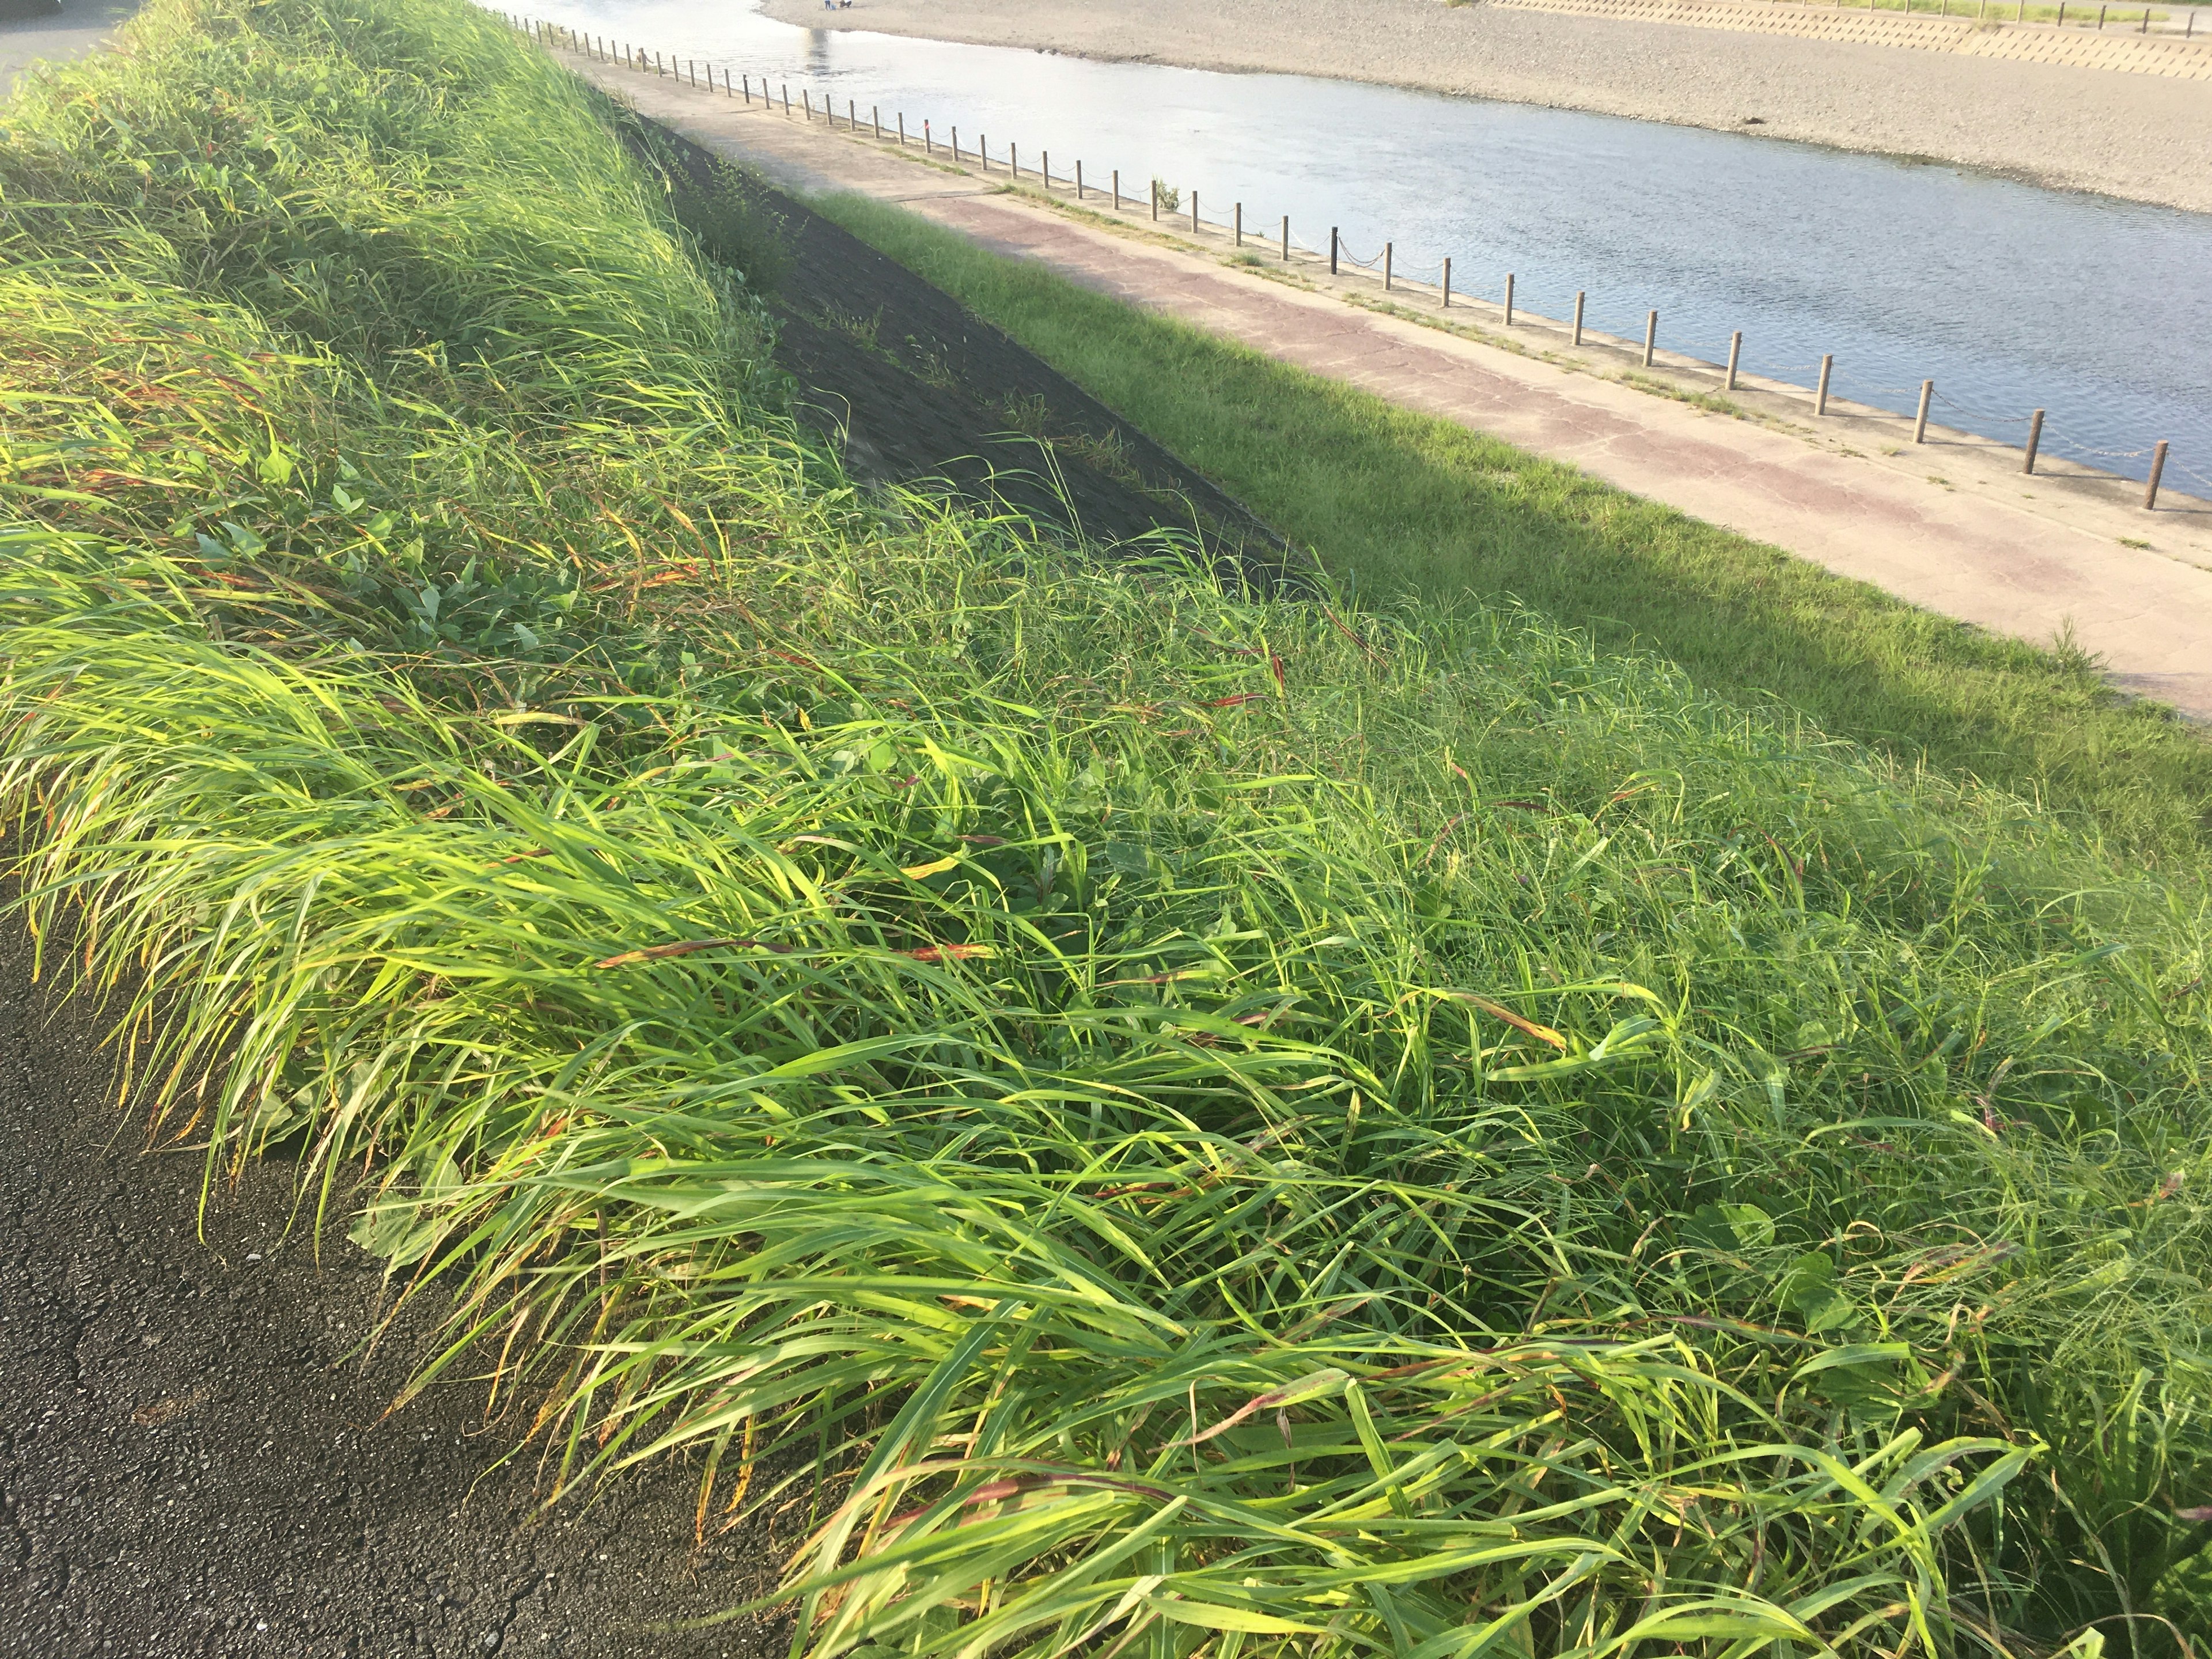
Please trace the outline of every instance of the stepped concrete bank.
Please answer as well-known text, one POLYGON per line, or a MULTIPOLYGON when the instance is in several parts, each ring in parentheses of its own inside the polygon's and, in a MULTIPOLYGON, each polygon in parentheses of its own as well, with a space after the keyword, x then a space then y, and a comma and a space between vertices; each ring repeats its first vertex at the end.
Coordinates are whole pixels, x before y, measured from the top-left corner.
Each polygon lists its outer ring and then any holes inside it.
POLYGON ((901 205, 997 250, 1030 258, 1124 301, 1173 315, 1290 362, 1582 468, 1609 483, 1878 586, 1912 603, 1999 633, 2045 644, 2067 629, 2125 688, 2212 720, 2212 504, 2169 491, 2146 514, 2138 483, 2094 475, 2021 477, 2019 453, 1954 433, 1914 447, 1911 420, 1867 410, 1802 420, 1803 392, 1736 394, 1755 419, 1735 419, 1614 379, 1621 350, 1604 343, 1539 355, 1428 325, 1410 310, 1378 311, 1372 281, 1300 276, 1295 285, 1226 261, 1200 240, 1161 234, 1132 204, 1122 224, 1026 188, 1008 188, 1002 166, 988 177, 873 139, 865 118, 858 132, 668 79, 570 56, 576 69, 687 137, 804 191, 851 191, 901 205))

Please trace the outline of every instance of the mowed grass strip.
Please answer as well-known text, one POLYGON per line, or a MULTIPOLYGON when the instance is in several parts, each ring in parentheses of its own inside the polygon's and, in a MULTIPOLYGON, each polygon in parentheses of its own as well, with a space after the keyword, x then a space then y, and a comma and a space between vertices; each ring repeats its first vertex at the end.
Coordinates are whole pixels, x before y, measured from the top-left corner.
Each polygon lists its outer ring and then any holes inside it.
POLYGON ((1905 763, 1982 780, 2094 824, 2122 852, 2181 872, 2196 866, 2206 849, 2212 793, 2212 744, 2168 711, 2115 693, 2081 653, 1995 637, 1443 419, 1418 413, 1071 283, 1035 264, 996 254, 902 210, 846 194, 817 202, 820 210, 1002 328, 1224 487, 1363 592, 1440 602, 1510 597, 1589 633, 1602 647, 1654 650, 1682 665, 1702 689, 1779 713, 1801 712, 1826 731, 1881 748, 1905 763))

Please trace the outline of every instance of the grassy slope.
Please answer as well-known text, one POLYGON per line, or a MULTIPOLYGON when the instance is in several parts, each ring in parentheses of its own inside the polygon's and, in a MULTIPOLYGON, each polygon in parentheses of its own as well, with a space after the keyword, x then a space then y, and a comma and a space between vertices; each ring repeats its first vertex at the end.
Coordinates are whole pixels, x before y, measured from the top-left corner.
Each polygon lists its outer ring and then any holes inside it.
POLYGON ((821 204, 842 222, 1012 334, 1370 592, 1409 591, 1429 599, 1506 595, 1589 632, 1604 647, 1654 649, 1686 667, 1701 687, 1757 705, 1774 697, 1838 733, 2087 816, 2124 852, 2188 867, 2200 860, 2212 787, 2212 750, 2191 728, 2106 690, 2090 663, 1980 634, 1792 557, 1440 420, 1412 412, 983 250, 902 210, 848 197, 821 204))
POLYGON ((118 57, 36 89, 0 146, 0 475, 19 520, 0 534, 0 785, 33 926, 81 936, 66 970, 147 984, 127 1041, 163 1133, 214 1140, 217 1162, 274 1146, 379 1169, 384 1195, 354 1236, 457 1301, 451 1364, 493 1376, 492 1403, 573 1472, 682 1446, 702 1453, 702 1521, 763 1494, 769 1449, 825 1453, 807 1603, 817 1646, 1056 1652, 1119 1623, 1154 1654, 1695 1650, 1976 1651, 2001 1630, 2057 1642, 2177 1589, 2205 1467, 2206 975, 2201 919, 2046 815, 1696 695, 1678 672, 1508 609, 1254 602, 1178 567, 1109 568, 914 503, 861 502, 760 404, 746 296, 690 250, 580 91, 482 15, 442 0, 161 1, 118 57))

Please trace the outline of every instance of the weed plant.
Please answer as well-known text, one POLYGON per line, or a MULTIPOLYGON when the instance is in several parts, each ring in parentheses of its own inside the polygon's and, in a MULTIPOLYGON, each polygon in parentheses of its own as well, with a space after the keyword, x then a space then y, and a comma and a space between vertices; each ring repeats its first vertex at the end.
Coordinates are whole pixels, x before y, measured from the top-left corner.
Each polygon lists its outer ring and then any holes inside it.
POLYGON ((654 1455, 692 1459, 702 1529, 762 1504, 805 1521, 780 1594, 811 1654, 2091 1653, 2177 1639, 2206 1531, 2207 992, 2202 914, 2045 811, 1694 692, 1680 672, 1504 606, 1367 605, 1226 589, 1170 539, 1101 556, 917 495, 861 498, 775 414, 756 302, 584 90, 485 15, 449 0, 155 0, 117 56, 37 82, 5 115, 0 240, 0 798, 44 970, 123 1000, 116 1041, 155 1137, 210 1142, 209 1180, 267 1152, 297 1158, 306 1224, 339 1225, 449 1315, 447 1346, 416 1385, 473 1376, 512 1433, 543 1440, 560 1486, 654 1455))

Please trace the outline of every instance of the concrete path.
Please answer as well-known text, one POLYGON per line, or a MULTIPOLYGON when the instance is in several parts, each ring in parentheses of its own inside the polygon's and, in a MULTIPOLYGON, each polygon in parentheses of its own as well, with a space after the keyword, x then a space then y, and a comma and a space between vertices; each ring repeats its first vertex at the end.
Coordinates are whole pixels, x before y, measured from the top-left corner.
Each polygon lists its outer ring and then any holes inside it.
POLYGON ((1909 422, 1870 410, 1811 423, 1796 391, 1796 419, 1736 420, 1613 380, 1604 350, 1532 356, 1346 301, 1358 295, 1269 279, 1198 246, 1166 246, 1151 225, 1103 223, 1026 191, 1006 190, 1002 163, 987 179, 875 143, 865 127, 858 135, 667 80, 569 58, 578 69, 686 135, 804 191, 851 191, 897 204, 1000 252, 1033 259, 1091 288, 1196 325, 1298 366, 1581 468, 1617 486, 1875 584, 1911 602, 2002 634, 2045 644, 2068 628, 2122 687, 2212 720, 2212 504, 2166 492, 2155 514, 2141 509, 2141 485, 2090 475, 2021 477, 2018 453, 1960 434, 1915 448, 1909 422))
POLYGON ((0 100, 9 95, 24 70, 40 60, 65 60, 91 52, 111 38, 116 27, 138 9, 139 0, 64 0, 60 15, 0 23, 0 100))

